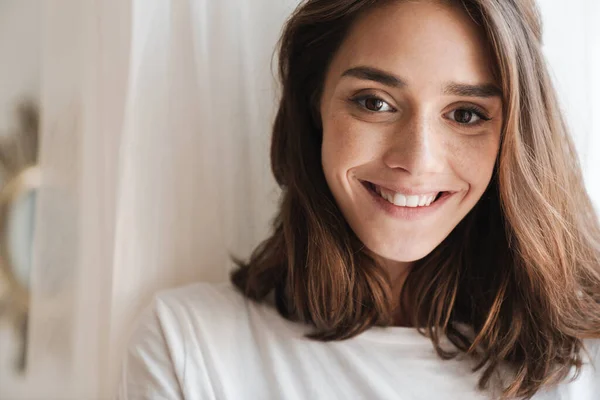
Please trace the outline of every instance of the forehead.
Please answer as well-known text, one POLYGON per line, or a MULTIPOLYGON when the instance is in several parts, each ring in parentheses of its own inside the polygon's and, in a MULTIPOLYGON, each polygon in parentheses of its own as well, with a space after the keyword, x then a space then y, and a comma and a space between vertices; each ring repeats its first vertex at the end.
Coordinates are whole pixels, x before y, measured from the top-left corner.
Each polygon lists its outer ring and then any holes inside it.
POLYGON ((494 82, 491 55, 483 29, 477 25, 465 11, 457 6, 446 2, 432 1, 392 1, 383 6, 375 8, 362 16, 354 23, 335 58, 331 68, 339 71, 358 65, 367 65, 382 69, 403 77, 409 85, 432 84, 447 81, 470 82, 468 83, 494 82))

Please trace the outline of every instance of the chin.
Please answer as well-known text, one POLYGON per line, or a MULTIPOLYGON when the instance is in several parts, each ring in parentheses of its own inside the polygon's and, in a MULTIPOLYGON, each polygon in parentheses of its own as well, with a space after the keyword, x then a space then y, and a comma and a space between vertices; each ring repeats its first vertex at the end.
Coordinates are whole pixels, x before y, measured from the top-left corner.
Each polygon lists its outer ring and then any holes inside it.
POLYGON ((377 242, 373 243, 369 240, 362 240, 362 241, 372 254, 387 260, 406 263, 410 262, 414 262, 422 259, 432 252, 437 246, 436 244, 425 245, 422 243, 418 245, 411 241, 388 243, 377 242))

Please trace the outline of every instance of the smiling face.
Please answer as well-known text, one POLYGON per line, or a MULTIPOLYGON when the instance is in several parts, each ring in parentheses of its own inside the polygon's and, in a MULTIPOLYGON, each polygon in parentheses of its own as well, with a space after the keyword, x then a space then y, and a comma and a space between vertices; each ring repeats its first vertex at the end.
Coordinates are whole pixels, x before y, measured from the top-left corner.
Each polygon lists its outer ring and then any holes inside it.
POLYGON ((372 253, 384 260, 410 262, 423 258, 439 245, 475 205, 490 182, 499 148, 502 119, 502 100, 492 72, 492 59, 482 33, 464 11, 456 7, 431 1, 409 2, 396 1, 368 12, 354 24, 327 71, 320 107, 323 130, 322 164, 327 183, 343 214, 358 237, 372 253))

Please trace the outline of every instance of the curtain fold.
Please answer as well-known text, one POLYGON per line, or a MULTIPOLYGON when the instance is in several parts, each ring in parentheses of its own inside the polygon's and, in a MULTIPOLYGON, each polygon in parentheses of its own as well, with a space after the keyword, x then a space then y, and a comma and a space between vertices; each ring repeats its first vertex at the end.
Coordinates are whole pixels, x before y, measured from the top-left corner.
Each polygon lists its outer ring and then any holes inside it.
POLYGON ((40 195, 35 243, 32 318, 29 365, 31 379, 41 383, 38 393, 63 398, 110 398, 117 384, 121 358, 137 314, 157 290, 192 282, 225 280, 232 265, 229 253, 245 257, 265 236, 276 205, 277 189, 269 173, 268 144, 275 100, 274 77, 270 69, 271 55, 284 19, 295 5, 295 1, 218 2, 199 0, 110 0, 102 1, 54 0, 44 3, 44 71, 41 161, 46 187, 40 195), (49 370, 54 372, 52 379, 41 379, 49 370), (48 290, 49 282, 56 282, 57 291, 48 290))

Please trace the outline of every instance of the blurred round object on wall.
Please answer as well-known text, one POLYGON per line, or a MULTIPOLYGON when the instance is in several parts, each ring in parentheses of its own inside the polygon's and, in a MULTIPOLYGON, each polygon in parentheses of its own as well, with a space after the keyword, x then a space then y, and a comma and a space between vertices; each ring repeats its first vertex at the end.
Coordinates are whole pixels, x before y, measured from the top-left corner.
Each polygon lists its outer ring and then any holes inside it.
POLYGON ((37 166, 39 113, 34 102, 27 100, 17 104, 18 125, 13 132, 0 132, 0 277, 1 285, 4 289, 0 295, 0 302, 5 305, 3 313, 18 315, 28 312, 29 294, 35 214, 36 193, 40 183, 40 174, 37 166))
POLYGON ((11 303, 15 303, 24 312, 28 306, 33 237, 35 218, 35 202, 36 192, 40 182, 39 170, 35 165, 22 171, 5 185, 0 193, 0 265, 3 271, 4 279, 8 281, 12 298, 11 303))

